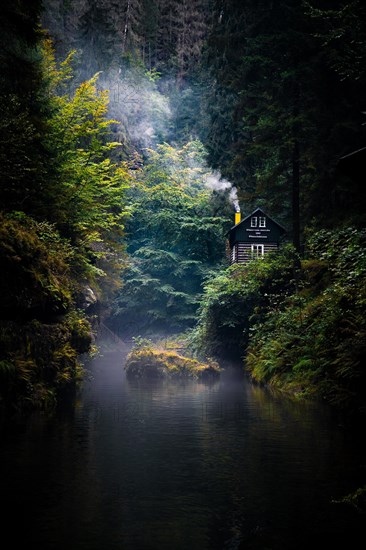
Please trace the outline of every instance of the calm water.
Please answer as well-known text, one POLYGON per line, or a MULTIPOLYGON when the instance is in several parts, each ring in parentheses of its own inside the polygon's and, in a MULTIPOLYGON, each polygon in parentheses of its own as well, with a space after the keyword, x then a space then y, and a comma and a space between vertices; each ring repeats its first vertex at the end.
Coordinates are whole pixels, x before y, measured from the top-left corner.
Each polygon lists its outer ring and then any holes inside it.
POLYGON ((345 506, 331 502, 354 489, 364 473, 364 458, 353 437, 332 420, 327 409, 321 406, 295 404, 283 397, 276 397, 250 383, 238 368, 227 366, 220 380, 212 386, 194 382, 184 384, 167 382, 134 385, 125 379, 123 369, 124 350, 105 348, 101 357, 95 358, 90 366, 92 377, 85 384, 80 398, 74 405, 52 415, 33 414, 30 418, 3 424, 1 459, 2 537, 10 533, 12 546, 21 541, 38 549, 138 550, 283 549, 311 548, 320 542, 332 547, 356 548, 355 535, 363 530, 364 518, 345 506))

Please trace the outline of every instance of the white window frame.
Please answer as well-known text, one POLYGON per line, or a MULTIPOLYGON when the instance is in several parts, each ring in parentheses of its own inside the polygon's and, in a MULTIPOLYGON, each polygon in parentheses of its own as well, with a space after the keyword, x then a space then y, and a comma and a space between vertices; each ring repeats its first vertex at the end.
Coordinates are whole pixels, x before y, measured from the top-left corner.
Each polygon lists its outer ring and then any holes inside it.
POLYGON ((251 216, 251 227, 257 227, 258 225, 258 218, 253 216, 252 218, 251 216))
POLYGON ((264 255, 264 244, 251 244, 251 253, 253 258, 262 258, 264 255))
POLYGON ((263 216, 259 217, 259 227, 261 228, 265 228, 266 226, 266 217, 261 217, 263 216))

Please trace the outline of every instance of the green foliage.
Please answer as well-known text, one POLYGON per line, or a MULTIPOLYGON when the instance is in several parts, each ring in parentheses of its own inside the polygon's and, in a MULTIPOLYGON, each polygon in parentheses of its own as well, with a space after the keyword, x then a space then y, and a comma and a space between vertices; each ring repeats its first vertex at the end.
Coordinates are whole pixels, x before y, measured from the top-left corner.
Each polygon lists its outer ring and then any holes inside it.
POLYGON ((210 172, 205 164, 205 152, 200 142, 191 142, 180 148, 165 144, 159 145, 156 150, 149 150, 144 166, 135 175, 135 184, 128 193, 131 204, 131 216, 127 225, 129 264, 123 275, 123 285, 114 305, 110 322, 119 329, 132 332, 162 329, 177 332, 194 323, 203 281, 224 259, 225 246, 224 235, 225 219, 216 215, 217 203, 214 192, 204 184, 210 172))
POLYGON ((42 74, 41 57, 38 47, 41 35, 38 23, 41 7, 40 0, 21 1, 6 4, 0 12, 0 107, 1 111, 0 128, 0 202, 2 210, 22 209, 28 212, 34 199, 40 192, 45 182, 45 162, 41 136, 44 129, 44 114, 48 107, 48 102, 42 89, 42 74))
MULTIPOLYGON (((46 40, 40 44, 38 65, 40 74, 38 87, 34 92, 37 101, 44 100, 43 111, 35 121, 16 94, 0 97, 3 115, 0 127, 1 198, 4 211, 23 211, 40 223, 51 224, 64 242, 68 240, 73 249, 68 251, 68 261, 72 274, 81 281, 89 280, 106 292, 108 285, 113 287, 113 273, 121 263, 122 251, 121 244, 126 214, 124 195, 130 179, 126 164, 111 161, 112 152, 120 145, 110 139, 111 128, 116 122, 106 118, 108 107, 108 94, 97 89, 97 76, 81 84, 72 93, 70 84, 74 76, 72 65, 74 54, 69 54, 64 62, 57 64, 51 42, 46 40), (107 273, 111 274, 108 283, 103 285, 107 273)), ((58 249, 55 244, 54 253, 56 259, 58 249)), ((51 240, 48 245, 53 248, 51 240)))
POLYGON ((0 407, 15 407, 19 409, 36 408, 47 408, 55 405, 61 392, 77 382, 81 378, 83 371, 78 359, 79 355, 89 350, 92 338, 90 325, 82 312, 72 311, 57 323, 48 324, 35 319, 26 322, 0 320, 0 376, 1 380, 0 393, 0 407))
POLYGON ((6 381, 1 389, 0 401, 2 406, 49 406, 56 401, 60 390, 79 379, 81 371, 77 356, 90 350, 92 340, 90 323, 78 307, 85 307, 85 291, 94 289, 94 300, 107 300, 119 282, 120 269, 123 262, 123 232, 126 213, 124 194, 130 178, 126 164, 111 161, 112 152, 120 145, 111 139, 111 127, 115 122, 106 118, 108 103, 107 93, 97 90, 97 76, 71 90, 73 53, 57 65, 51 43, 38 38, 33 44, 37 57, 37 79, 33 79, 33 88, 27 97, 30 107, 25 107, 19 89, 4 94, 0 85, 0 101, 4 115, 0 127, 1 200, 0 225, 0 256, 2 268, 0 277, 1 307, 0 348, 1 376, 6 381))
POLYGON ((142 336, 134 336, 136 337, 132 337, 133 344, 133 349, 136 351, 150 349, 153 347, 153 343, 151 339, 140 337, 142 336))
POLYGON ((280 305, 287 297, 294 284, 293 275, 293 264, 295 257, 292 247, 289 245, 282 248, 280 252, 268 254, 263 258, 253 260, 244 265, 236 264, 222 270, 205 284, 200 307, 199 320, 190 337, 191 345, 199 355, 218 355, 237 356, 244 353, 250 335, 255 324, 265 315, 269 308, 278 309, 280 305))
POLYGON ((44 55, 45 71, 48 77, 51 96, 52 112, 45 144, 54 158, 55 171, 47 208, 52 211, 45 212, 56 222, 62 233, 80 246, 90 249, 92 243, 115 240, 115 236, 122 234, 125 212, 123 208, 123 197, 129 178, 126 165, 117 165, 110 160, 111 153, 119 144, 109 140, 111 127, 116 121, 106 119, 108 107, 108 93, 97 89, 98 75, 79 85, 73 95, 68 93, 66 85, 72 75, 70 66, 72 55, 58 68, 55 61, 52 46, 46 42, 44 55))
POLYGON ((269 309, 264 319, 255 325, 249 343, 246 361, 247 368, 258 381, 267 381, 302 395, 320 395, 339 407, 363 409, 365 398, 365 374, 363 366, 366 356, 365 290, 366 275, 365 232, 350 227, 331 232, 321 231, 313 234, 309 240, 309 259, 303 261, 296 291, 287 298, 279 309, 269 309))
POLYGON ((181 379, 194 379, 209 380, 216 379, 219 375, 221 370, 217 363, 213 362, 209 363, 202 363, 195 359, 185 357, 173 351, 167 351, 154 348, 149 345, 141 345, 138 343, 129 354, 125 366, 126 373, 129 378, 136 379, 166 378, 181 379))
POLYGON ((307 258, 302 260, 299 269, 298 259, 290 246, 283 247, 279 252, 269 254, 262 259, 253 260, 245 265, 234 265, 222 271, 206 282, 199 312, 199 321, 188 337, 190 346, 198 356, 242 355, 247 369, 253 378, 262 383, 269 383, 299 396, 321 396, 329 402, 346 410, 365 410, 366 396, 365 390, 366 328, 365 316, 366 274, 365 231, 351 226, 332 231, 321 230, 308 236, 307 258))
POLYGON ((360 2, 332 2, 331 9, 318 9, 319 3, 285 0, 275 2, 264 0, 260 2, 228 0, 214 5, 214 21, 208 41, 207 59, 214 82, 205 95, 210 122, 205 138, 211 164, 219 169, 238 186, 242 206, 249 211, 258 206, 265 206, 280 222, 289 227, 297 214, 293 207, 296 191, 293 184, 300 181, 301 213, 302 229, 315 218, 325 227, 346 220, 364 219, 366 195, 361 182, 344 178, 337 169, 337 162, 340 157, 363 146, 365 138, 361 114, 364 110, 365 62, 365 9, 360 2))
POLYGON ((342 80, 350 80, 355 81, 362 80, 365 76, 366 44, 366 38, 365 19, 366 15, 365 6, 358 0, 345 3, 335 3, 332 9, 322 9, 316 8, 310 3, 305 3, 310 17, 314 20, 317 31, 316 35, 326 53, 326 57, 329 64, 336 73, 340 76, 342 80))
POLYGON ((40 156, 40 144, 39 134, 27 105, 25 108, 21 101, 15 94, 4 96, 0 95, 0 107, 1 111, 0 128, 0 200, 3 208, 9 211, 22 205, 23 209, 28 209, 35 198, 40 192, 41 187, 44 182, 45 169, 44 164, 40 156))
POLYGON ((74 252, 68 242, 61 238, 55 227, 47 222, 38 222, 21 213, 15 213, 6 215, 0 214, 0 257, 2 268, 0 274, 0 286, 2 294, 2 311, 11 317, 35 315, 51 316, 57 313, 65 313, 70 307, 77 289, 77 282, 72 279, 70 264, 72 263, 74 252))

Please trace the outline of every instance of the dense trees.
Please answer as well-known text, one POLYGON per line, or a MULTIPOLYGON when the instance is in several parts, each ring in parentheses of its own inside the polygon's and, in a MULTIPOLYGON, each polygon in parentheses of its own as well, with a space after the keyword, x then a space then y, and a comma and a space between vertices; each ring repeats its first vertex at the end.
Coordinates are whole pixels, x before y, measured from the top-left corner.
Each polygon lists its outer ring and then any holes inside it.
POLYGON ((16 205, 21 204, 23 209, 29 208, 35 194, 39 193, 44 181, 45 173, 42 141, 40 135, 43 129, 45 104, 42 86, 42 77, 40 57, 37 47, 40 36, 37 23, 40 12, 40 1, 20 2, 13 6, 7 6, 1 10, 0 19, 1 42, 0 55, 1 72, 0 81, 0 103, 2 114, 0 125, 0 201, 2 208, 11 209, 16 205))
POLYGON ((99 299, 107 299, 114 283, 114 274, 121 262, 121 239, 125 210, 123 197, 129 178, 126 166, 112 162, 110 152, 119 145, 110 140, 110 127, 113 122, 106 119, 108 95, 96 89, 97 76, 77 86, 69 86, 72 78, 71 53, 61 65, 56 64, 52 47, 39 30, 35 2, 30 7, 17 5, 5 12, 7 44, 1 55, 5 69, 15 63, 23 81, 7 73, 1 83, 0 98, 3 109, 0 133, 1 191, 1 228, 0 247, 1 269, 0 354, 1 403, 46 405, 53 402, 57 391, 78 377, 80 370, 77 359, 79 354, 91 348, 91 318, 87 319, 83 310, 99 299))
POLYGON ((122 333, 133 334, 137 332, 180 331, 194 324, 196 313, 204 279, 225 261, 224 229, 227 223, 224 214, 233 207, 228 202, 228 192, 217 192, 209 186, 212 175, 205 162, 205 152, 201 143, 196 141, 179 148, 166 144, 161 144, 154 150, 150 150, 144 164, 140 163, 140 168, 134 171, 134 182, 128 193, 131 214, 126 227, 128 250, 130 256, 128 268, 122 273, 123 284, 112 308, 110 322, 114 328, 122 333))
MULTIPOLYGON (((55 40, 56 50, 59 59, 64 59, 71 49, 76 49, 78 64, 77 78, 79 82, 90 78, 97 72, 102 71, 101 86, 113 90, 113 96, 119 100, 113 104, 123 125, 127 117, 128 126, 125 130, 129 142, 133 141, 134 147, 140 148, 147 145, 138 133, 143 134, 147 127, 156 127, 151 122, 141 130, 139 120, 133 121, 134 116, 141 117, 140 103, 143 111, 149 111, 149 106, 145 99, 153 96, 147 80, 141 77, 145 72, 155 83, 156 92, 164 97, 163 103, 169 98, 173 122, 166 125, 164 137, 159 127, 157 132, 161 141, 167 140, 181 143, 199 137, 205 115, 202 111, 201 91, 208 83, 207 75, 201 60, 210 26, 211 12, 208 0, 183 1, 169 0, 157 0, 151 1, 133 0, 93 2, 75 0, 71 3, 64 0, 47 0, 42 20, 44 26, 55 40)), ((154 100, 153 112, 159 116, 159 108, 154 100)))
POLYGON ((309 235, 307 257, 302 260, 298 269, 293 270, 294 250, 290 247, 285 247, 277 254, 270 254, 265 259, 252 261, 247 266, 233 266, 222 271, 206 283, 204 295, 201 301, 198 324, 190 335, 191 345, 199 355, 237 356, 241 355, 248 371, 259 382, 268 382, 278 387, 295 393, 299 396, 321 396, 331 403, 349 412, 363 412, 366 400, 364 363, 366 358, 364 313, 365 303, 365 231, 349 226, 338 230, 322 230, 309 235))
POLYGON ((124 57, 132 55, 141 58, 149 70, 153 68, 181 79, 196 69, 201 56, 210 21, 209 0, 180 1, 174 0, 123 0, 119 1, 111 0, 94 1, 78 0, 71 2, 63 0, 47 0, 43 16, 43 24, 55 38, 58 51, 65 55, 72 46, 79 49, 83 62, 81 68, 83 76, 89 77, 98 70, 107 70, 113 66, 120 65, 124 57))
POLYGON ((316 233, 308 240, 309 252, 308 258, 303 261, 296 291, 287 298, 280 307, 269 308, 262 322, 254 324, 246 362, 251 373, 260 381, 270 380, 274 384, 302 394, 323 396, 330 402, 349 411, 363 411, 366 397, 364 363, 366 358, 364 309, 365 305, 365 232, 352 227, 347 227, 341 230, 323 231, 316 233))
POLYGON ((296 254, 291 246, 287 245, 278 253, 273 254, 262 260, 254 260, 245 265, 234 265, 226 267, 206 282, 204 286, 204 293, 200 303, 199 318, 197 325, 190 333, 192 348, 200 355, 228 356, 237 358, 243 356, 250 340, 254 324, 263 318, 263 314, 270 308, 277 309, 294 287, 294 280, 292 267, 296 254))
POLYGON ((365 145, 364 113, 366 13, 360 2, 283 0, 212 0, 160 0, 86 1, 46 0, 42 14, 40 1, 17 2, 1 10, 0 146, 1 258, 4 265, 2 285, 1 372, 10 379, 8 397, 20 387, 31 401, 36 394, 46 396, 49 388, 76 375, 76 355, 90 346, 90 327, 80 310, 102 298, 114 328, 126 332, 186 329, 198 322, 190 337, 197 351, 208 354, 227 352, 248 353, 247 366, 258 379, 319 389, 339 402, 342 391, 355 397, 354 380, 364 382, 360 367, 363 356, 363 233, 366 196, 362 179, 340 158, 365 145), (262 206, 287 228, 295 249, 285 248, 279 255, 238 268, 225 265, 225 233, 233 218, 228 198, 233 184, 237 188, 243 213, 262 206), (310 341, 315 340, 319 362, 309 355, 310 341), (39 343, 49 333, 49 354, 39 343), (42 374, 46 361, 52 369, 42 374), (347 356, 348 345, 356 350, 347 356), (29 335, 35 326, 35 340, 29 335))
MULTIPOLYGON (((339 162, 342 156, 364 146, 365 137, 363 123, 365 75, 364 67, 366 18, 364 9, 359 2, 329 4, 322 2, 305 3, 295 0, 251 2, 228 1, 214 4, 214 24, 209 38, 207 56, 214 84, 207 92, 207 107, 210 117, 206 139, 211 164, 221 169, 238 187, 242 206, 246 210, 258 205, 266 208, 289 228, 295 248, 306 256, 300 262, 294 257, 270 257, 261 264, 225 270, 206 284, 200 310, 200 320, 192 335, 193 346, 202 353, 226 353, 230 350, 245 356, 248 369, 255 378, 301 393, 319 394, 336 404, 361 410, 365 401, 363 364, 365 359, 364 330, 360 315, 363 308, 363 232, 366 194, 351 160, 339 162)), ((363 157, 356 165, 360 171, 363 157)))
MULTIPOLYGON (((340 216, 346 218, 339 204, 352 208, 344 195, 344 182, 336 172, 337 161, 344 154, 361 145, 364 135, 361 119, 365 73, 358 60, 350 64, 350 70, 344 74, 346 52, 357 49, 357 60, 362 57, 365 28, 364 10, 358 2, 331 11, 314 9, 308 4, 295 0, 250 2, 227 1, 215 3, 215 24, 209 39, 208 58, 216 83, 208 97, 208 104, 211 120, 207 143, 212 164, 218 166, 240 188, 242 200, 249 208, 263 203, 284 223, 293 229, 293 238, 298 247, 299 214, 304 228, 315 217, 322 223, 336 223, 340 216)), ((347 180, 349 191, 355 187, 347 180)))

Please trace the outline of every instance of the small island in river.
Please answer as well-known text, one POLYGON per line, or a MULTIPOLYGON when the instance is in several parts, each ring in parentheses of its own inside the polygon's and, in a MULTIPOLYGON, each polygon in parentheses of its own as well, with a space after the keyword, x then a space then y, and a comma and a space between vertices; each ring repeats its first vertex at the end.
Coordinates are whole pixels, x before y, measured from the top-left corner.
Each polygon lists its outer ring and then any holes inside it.
POLYGON ((195 359, 186 357, 174 351, 155 348, 151 345, 136 345, 129 354, 126 361, 125 368, 127 376, 133 378, 180 378, 209 379, 219 377, 221 369, 215 361, 210 361, 203 363, 195 359))

